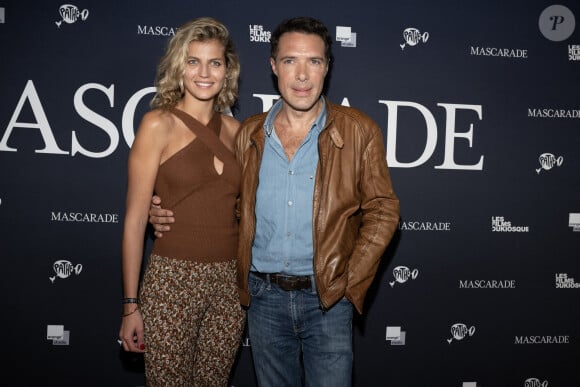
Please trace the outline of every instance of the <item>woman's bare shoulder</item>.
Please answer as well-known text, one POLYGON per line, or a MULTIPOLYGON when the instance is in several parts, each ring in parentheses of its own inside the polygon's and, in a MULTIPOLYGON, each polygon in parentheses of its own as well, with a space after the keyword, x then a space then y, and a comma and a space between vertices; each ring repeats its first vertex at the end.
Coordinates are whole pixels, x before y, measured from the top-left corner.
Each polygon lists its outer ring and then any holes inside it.
POLYGON ((149 127, 153 129, 168 130, 174 126, 175 122, 175 116, 169 111, 165 109, 161 109, 157 108, 147 112, 142 119, 141 125, 149 127))
POLYGON ((231 116, 223 114, 222 113, 222 118, 223 128, 233 137, 235 137, 240 126, 240 122, 235 118, 231 116))

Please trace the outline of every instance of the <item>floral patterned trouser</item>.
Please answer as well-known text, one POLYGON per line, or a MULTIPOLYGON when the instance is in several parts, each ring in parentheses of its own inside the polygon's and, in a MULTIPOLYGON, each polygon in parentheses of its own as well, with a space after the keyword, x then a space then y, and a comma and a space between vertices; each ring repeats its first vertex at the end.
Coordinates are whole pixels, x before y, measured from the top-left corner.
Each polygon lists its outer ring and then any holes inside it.
POLYGON ((203 387, 227 386, 232 365, 240 345, 245 321, 245 313, 239 302, 236 281, 236 261, 204 263, 186 260, 180 260, 150 255, 140 291, 141 304, 140 308, 143 316, 146 351, 145 356, 145 369, 146 383, 148 387, 188 386, 203 387))

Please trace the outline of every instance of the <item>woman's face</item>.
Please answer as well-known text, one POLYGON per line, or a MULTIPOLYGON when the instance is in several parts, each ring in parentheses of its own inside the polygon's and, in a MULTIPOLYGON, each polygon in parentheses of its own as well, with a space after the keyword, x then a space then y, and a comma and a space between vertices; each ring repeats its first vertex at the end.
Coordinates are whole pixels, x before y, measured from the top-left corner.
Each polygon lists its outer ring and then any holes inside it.
POLYGON ((189 43, 185 67, 183 75, 183 81, 185 94, 199 101, 213 101, 219 93, 224 85, 226 77, 226 69, 225 48, 218 40, 209 40, 207 41, 193 41, 189 43))

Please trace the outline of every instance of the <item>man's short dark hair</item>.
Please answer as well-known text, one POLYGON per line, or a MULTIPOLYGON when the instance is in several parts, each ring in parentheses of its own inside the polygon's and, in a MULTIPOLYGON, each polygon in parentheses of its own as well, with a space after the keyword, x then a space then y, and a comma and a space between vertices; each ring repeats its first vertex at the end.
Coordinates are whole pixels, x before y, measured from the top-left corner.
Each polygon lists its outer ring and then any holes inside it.
POLYGON ((295 32, 318 35, 323 41, 325 45, 325 56, 328 62, 332 57, 332 52, 331 48, 332 44, 332 39, 325 25, 320 21, 311 17, 297 17, 283 20, 276 28, 273 33, 270 40, 271 48, 271 56, 274 60, 277 54, 279 41, 280 38, 284 33, 295 32))

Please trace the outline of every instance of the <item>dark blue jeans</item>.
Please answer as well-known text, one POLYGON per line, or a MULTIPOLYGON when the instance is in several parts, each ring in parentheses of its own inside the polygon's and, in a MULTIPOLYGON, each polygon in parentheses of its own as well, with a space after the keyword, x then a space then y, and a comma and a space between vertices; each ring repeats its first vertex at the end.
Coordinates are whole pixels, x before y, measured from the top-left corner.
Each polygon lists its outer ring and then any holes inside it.
POLYGON ((249 288, 252 297, 248 313, 248 327, 256 376, 260 387, 301 387, 303 378, 307 387, 350 387, 352 382, 352 326, 353 308, 349 301, 344 298, 327 311, 321 309, 315 288, 296 291, 286 291, 250 273, 249 288))

